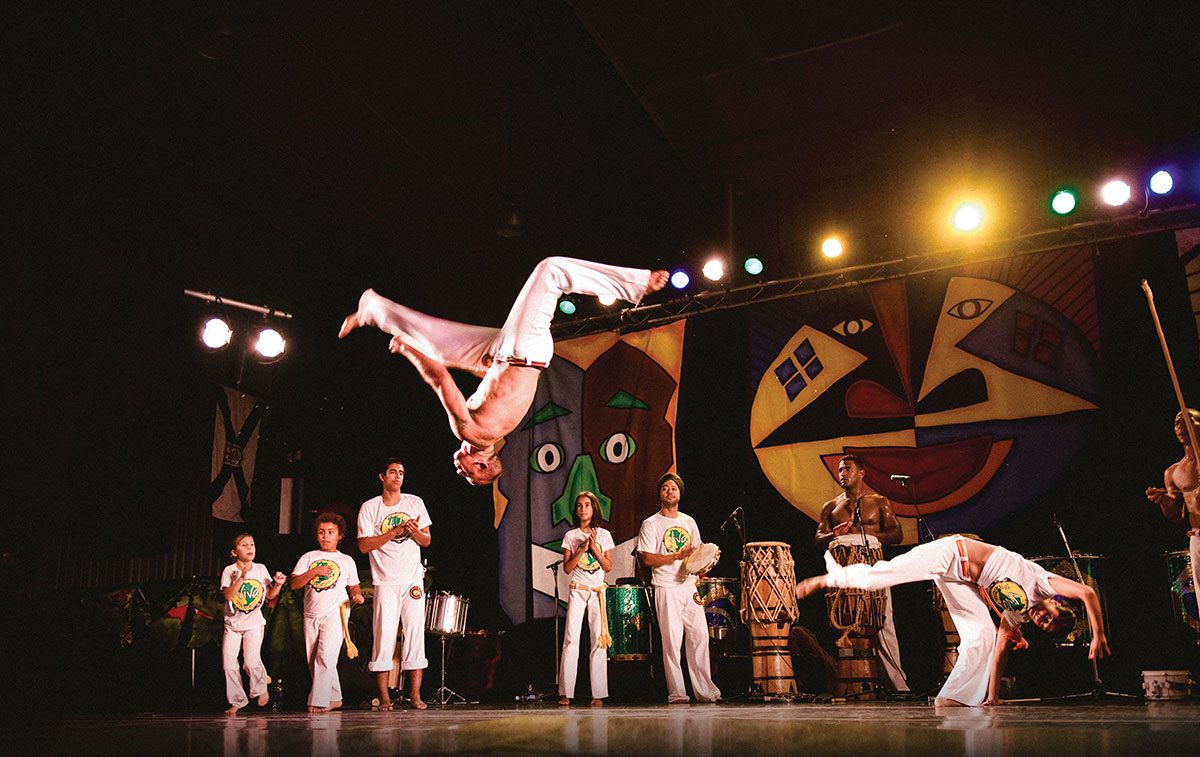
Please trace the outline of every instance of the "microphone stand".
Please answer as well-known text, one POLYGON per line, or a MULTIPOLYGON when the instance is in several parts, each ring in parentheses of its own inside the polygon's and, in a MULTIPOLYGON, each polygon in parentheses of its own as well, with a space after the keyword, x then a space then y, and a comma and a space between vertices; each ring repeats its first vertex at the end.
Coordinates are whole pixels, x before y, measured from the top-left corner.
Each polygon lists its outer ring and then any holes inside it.
POLYGON ((909 494, 912 500, 913 507, 916 513, 918 545, 921 543, 921 528, 924 526, 925 531, 929 538, 929 541, 935 541, 938 537, 932 530, 920 510, 915 484, 912 483, 911 477, 906 476, 897 480, 901 485, 909 494))
MULTIPOLYGON (((1098 671, 1098 660, 1090 659, 1093 677, 1093 686, 1092 691, 1079 694, 1067 695, 1063 698, 1075 698, 1089 696, 1096 698, 1107 697, 1136 698, 1132 695, 1104 690, 1104 686, 1098 671)), ((1057 518, 1056 512, 1053 516, 1053 524, 1058 530, 1068 557, 1073 567, 1076 579, 1081 584, 1088 585, 1084 578, 1077 561, 1075 553, 1072 549, 1062 524, 1057 518)), ((1089 637, 1091 637, 1090 626, 1090 615, 1089 618, 1089 637)))

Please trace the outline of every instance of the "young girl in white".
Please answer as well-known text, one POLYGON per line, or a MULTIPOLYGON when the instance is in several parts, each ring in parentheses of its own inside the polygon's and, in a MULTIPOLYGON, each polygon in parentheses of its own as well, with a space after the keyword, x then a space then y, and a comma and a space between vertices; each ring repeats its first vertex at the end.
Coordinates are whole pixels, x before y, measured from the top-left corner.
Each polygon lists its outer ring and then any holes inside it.
POLYGON ((236 561, 223 570, 220 583, 225 599, 222 657, 229 707, 225 713, 232 716, 249 703, 238 666, 238 652, 242 653, 244 667, 250 682, 250 697, 254 697, 260 707, 265 706, 269 700, 266 671, 261 659, 261 651, 265 622, 261 609, 264 601, 273 600, 279 593, 286 577, 278 571, 273 580, 265 566, 254 562, 256 548, 253 536, 247 532, 235 537, 231 553, 236 561))
POLYGON ((609 531, 601 527, 602 518, 597 497, 587 490, 576 496, 575 513, 579 527, 568 531, 563 538, 564 569, 571 581, 559 675, 559 705, 569 705, 574 693, 577 672, 583 616, 586 609, 591 639, 590 672, 593 706, 599 706, 608 695, 607 678, 607 648, 610 644, 605 609, 605 572, 612 569, 613 539, 609 531))

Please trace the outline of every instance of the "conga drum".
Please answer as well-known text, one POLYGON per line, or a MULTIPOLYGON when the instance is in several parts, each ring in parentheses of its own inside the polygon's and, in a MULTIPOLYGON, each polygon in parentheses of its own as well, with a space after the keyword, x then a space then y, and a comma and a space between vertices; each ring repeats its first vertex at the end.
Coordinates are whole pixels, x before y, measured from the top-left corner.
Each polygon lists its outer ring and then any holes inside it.
POLYGON ((1177 633, 1187 644, 1200 645, 1200 613, 1198 609, 1196 588, 1188 549, 1162 553, 1166 563, 1168 584, 1170 592, 1173 625, 1177 633))
POLYGON ((650 653, 650 625, 646 609, 648 604, 644 587, 633 585, 608 586, 605 592, 607 615, 611 643, 608 649, 608 657, 612 660, 646 660, 650 653))
MULTIPOLYGON (((828 589, 826 595, 830 625, 842 634, 837 640, 837 680, 834 694, 838 696, 855 696, 860 699, 873 698, 882 678, 882 672, 876 649, 876 637, 885 620, 887 597, 886 591, 868 591, 857 589, 828 589)), ((867 534, 865 538, 861 533, 837 537, 829 544, 829 554, 842 566, 859 563, 873 564, 882 559, 881 544, 875 536, 867 534)))
POLYGON ((797 691, 788 643, 792 624, 798 619, 798 608, 795 593, 795 571, 789 545, 781 542, 752 542, 745 545, 741 567, 742 587, 741 618, 749 627, 752 640, 752 666, 754 683, 765 693, 795 695, 797 691))
MULTIPOLYGON (((1082 581, 1095 591, 1099 600, 1107 634, 1108 615, 1105 588, 1102 578, 1104 572, 1105 558, 1101 555, 1085 554, 1076 552, 1074 564, 1068 557, 1054 556, 1042 556, 1031 558, 1032 561, 1054 574, 1076 581, 1081 580, 1074 569, 1077 562, 1082 581)), ((1091 641, 1091 635, 1087 612, 1080 612, 1077 616, 1075 627, 1062 637, 1054 640, 1055 646, 1089 646, 1091 641)))
POLYGON ((704 608, 710 638, 715 641, 721 641, 735 634, 739 621, 738 604, 739 580, 734 578, 706 577, 697 580, 697 590, 704 608))

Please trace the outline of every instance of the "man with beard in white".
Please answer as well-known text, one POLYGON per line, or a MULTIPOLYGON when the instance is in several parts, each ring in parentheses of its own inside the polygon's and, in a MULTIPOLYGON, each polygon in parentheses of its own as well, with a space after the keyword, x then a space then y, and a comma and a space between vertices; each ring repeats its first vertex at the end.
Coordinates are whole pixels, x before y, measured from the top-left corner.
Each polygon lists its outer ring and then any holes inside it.
POLYGON ((681 645, 685 646, 690 677, 695 698, 701 702, 716 702, 721 695, 711 676, 708 627, 695 576, 687 571, 684 562, 702 542, 697 524, 691 517, 678 511, 684 482, 677 474, 668 473, 660 478, 658 485, 660 511, 645 520, 640 529, 637 549, 641 560, 646 567, 653 569, 652 583, 655 597, 655 605, 661 636, 669 703, 688 703, 680 660, 681 645))

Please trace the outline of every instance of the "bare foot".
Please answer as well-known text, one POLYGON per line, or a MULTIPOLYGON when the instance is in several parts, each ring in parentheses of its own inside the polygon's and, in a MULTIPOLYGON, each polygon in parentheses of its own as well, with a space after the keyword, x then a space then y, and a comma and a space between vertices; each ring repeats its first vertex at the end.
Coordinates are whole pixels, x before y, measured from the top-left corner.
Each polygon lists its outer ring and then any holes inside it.
POLYGON ((965 705, 955 700, 943 697, 937 697, 934 701, 934 707, 961 707, 965 705))
POLYGON ((343 338, 355 329, 361 326, 357 316, 357 312, 347 315, 339 329, 338 336, 339 339, 343 338))
POLYGON ((570 706, 570 699, 565 696, 560 696, 557 703, 561 706, 570 706))
POLYGON ((411 697, 410 702, 412 709, 419 710, 423 710, 427 709, 428 705, 424 701, 418 697, 411 697))
POLYGON ((269 692, 264 692, 256 698, 256 702, 259 707, 265 707, 269 702, 269 692))
POLYGON ((389 698, 385 699, 378 700, 378 704, 376 705, 376 709, 380 711, 392 711, 394 708, 393 702, 389 698))
POLYGON ((593 707, 600 707, 604 706, 604 700, 600 698, 593 698, 589 704, 593 707))
POLYGON ((339 700, 340 701, 332 701, 327 709, 330 710, 340 709, 343 703, 339 700))
POLYGON ((665 270, 656 270, 651 272, 649 281, 645 291, 645 295, 649 295, 664 288, 669 280, 669 273, 665 270))
POLYGON ((796 584, 796 595, 798 600, 803 599, 816 591, 825 587, 825 575, 806 578, 796 584))
POLYGON ((310 713, 322 713, 327 712, 331 709, 328 707, 318 707, 309 705, 306 710, 310 713))
POLYGON ((233 716, 237 714, 240 708, 236 706, 231 706, 223 713, 229 716, 233 716))

